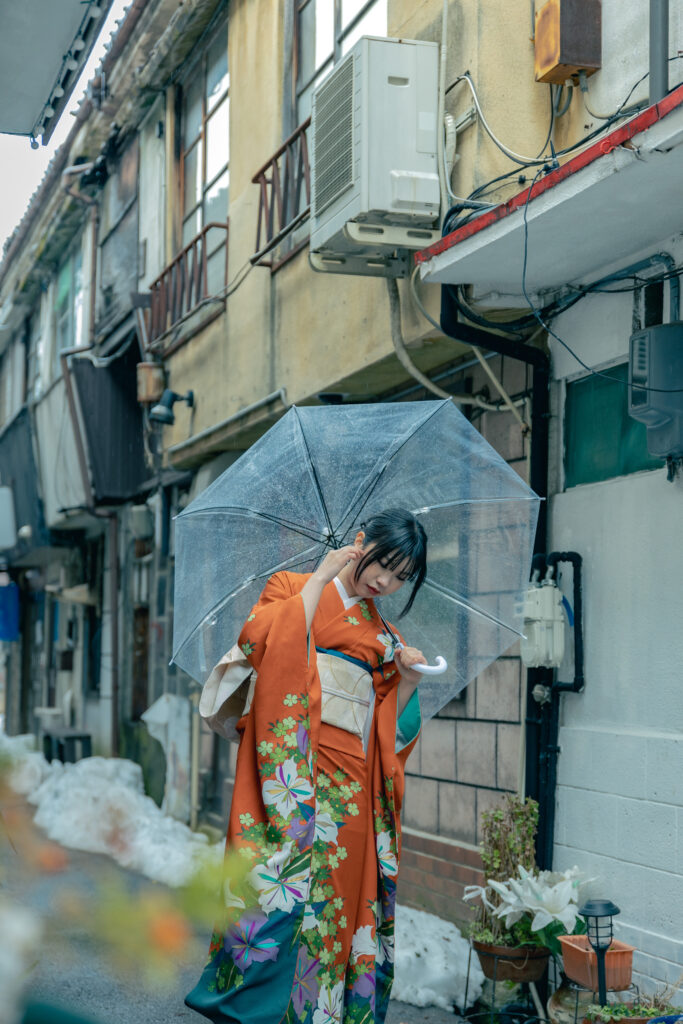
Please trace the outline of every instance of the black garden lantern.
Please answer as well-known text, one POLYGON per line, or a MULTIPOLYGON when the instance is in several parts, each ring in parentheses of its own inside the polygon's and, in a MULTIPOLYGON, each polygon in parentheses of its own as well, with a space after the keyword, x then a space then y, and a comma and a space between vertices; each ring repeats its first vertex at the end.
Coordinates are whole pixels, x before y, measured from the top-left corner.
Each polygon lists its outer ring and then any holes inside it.
POLYGON ((580 915, 586 919, 587 936, 589 943, 596 952, 598 971, 598 989, 599 1003, 603 1006, 607 1004, 606 992, 605 955, 612 942, 613 936, 613 929, 612 918, 620 913, 620 909, 609 900, 595 899, 587 902, 579 911, 580 915))

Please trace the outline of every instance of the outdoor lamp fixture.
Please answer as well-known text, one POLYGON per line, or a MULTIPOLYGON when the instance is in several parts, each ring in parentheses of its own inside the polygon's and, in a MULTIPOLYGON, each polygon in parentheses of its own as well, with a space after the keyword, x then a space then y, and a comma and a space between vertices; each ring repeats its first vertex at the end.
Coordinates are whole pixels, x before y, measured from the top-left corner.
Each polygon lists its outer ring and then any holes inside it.
POLYGON ((194 407, 194 394, 191 389, 184 395, 180 395, 169 389, 165 389, 159 402, 150 410, 149 417, 151 421, 166 425, 173 425, 175 421, 173 410, 174 403, 178 401, 185 401, 190 409, 194 407))
POLYGON ((587 902, 579 911, 580 915, 586 919, 587 939, 597 955, 599 1002, 601 1006, 605 1006, 607 1002, 606 992, 605 955, 612 942, 613 936, 612 918, 620 913, 620 909, 612 901, 601 899, 595 899, 587 902))

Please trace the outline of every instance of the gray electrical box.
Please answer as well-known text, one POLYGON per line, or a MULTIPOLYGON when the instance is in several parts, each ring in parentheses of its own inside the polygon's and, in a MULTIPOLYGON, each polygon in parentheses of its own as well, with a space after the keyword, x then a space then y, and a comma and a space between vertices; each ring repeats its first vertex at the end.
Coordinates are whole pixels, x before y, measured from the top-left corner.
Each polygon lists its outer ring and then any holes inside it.
POLYGON ((629 414, 646 425, 649 454, 663 459, 683 457, 683 321, 647 327, 631 336, 630 344, 629 381, 629 414))

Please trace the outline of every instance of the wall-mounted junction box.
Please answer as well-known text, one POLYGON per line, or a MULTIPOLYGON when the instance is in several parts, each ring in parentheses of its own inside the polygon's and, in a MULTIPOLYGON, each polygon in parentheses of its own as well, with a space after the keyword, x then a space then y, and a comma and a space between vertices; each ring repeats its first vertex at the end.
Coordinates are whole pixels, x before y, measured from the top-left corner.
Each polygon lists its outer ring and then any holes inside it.
POLYGON ((535 27, 535 81, 547 83, 564 84, 569 78, 576 79, 582 70, 589 76, 601 67, 601 0, 549 0, 536 12, 535 27))
POLYGON ((680 459, 683 455, 683 321, 650 326, 632 335, 630 345, 629 382, 629 414, 646 425, 648 450, 654 457, 680 459))

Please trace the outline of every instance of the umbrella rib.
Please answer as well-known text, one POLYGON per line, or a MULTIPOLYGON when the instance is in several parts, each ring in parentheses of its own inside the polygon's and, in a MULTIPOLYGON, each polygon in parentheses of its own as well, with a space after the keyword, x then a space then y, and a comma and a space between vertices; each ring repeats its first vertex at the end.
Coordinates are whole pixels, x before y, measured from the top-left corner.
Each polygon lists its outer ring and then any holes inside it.
POLYGON ((516 501, 535 501, 542 500, 533 494, 531 495, 519 495, 484 498, 460 498, 440 503, 429 505, 412 510, 414 515, 418 515, 433 511, 460 505, 470 505, 490 503, 508 503, 516 501))
POLYGON ((309 464, 309 468, 313 478, 314 484, 317 490, 321 505, 327 524, 330 541, 334 540, 335 536, 330 517, 318 476, 311 454, 306 436, 295 406, 297 413, 297 422, 299 426, 300 433, 307 455, 309 464))
POLYGON ((307 530, 301 525, 269 513, 233 505, 227 506, 216 505, 210 508, 193 510, 180 515, 191 516, 212 515, 218 512, 243 514, 249 517, 265 520, 284 527, 309 539, 324 543, 324 539, 317 534, 307 530))
POLYGON ((423 584, 459 606, 507 630, 520 637, 525 636, 522 632, 490 613, 478 607, 468 600, 463 597, 456 595, 447 588, 427 578, 423 584))
POLYGON ((367 485, 365 491, 359 490, 356 495, 351 501, 345 513, 341 518, 341 524, 351 515, 353 508, 362 508, 367 502, 374 489, 378 486, 381 477, 389 464, 397 454, 418 432, 432 417, 438 413, 445 404, 450 404, 450 399, 444 399, 439 406, 423 418, 421 422, 410 431, 388 456, 385 456, 384 463, 367 485))
POLYGON ((251 583, 259 579, 268 578, 276 572, 283 570, 288 565, 295 564, 302 560, 307 560, 307 556, 316 551, 320 543, 319 540, 316 544, 275 566, 251 575, 202 615, 185 638, 174 652, 171 660, 175 661, 176 657, 195 635, 202 625, 211 615, 215 614, 233 598, 251 583))

